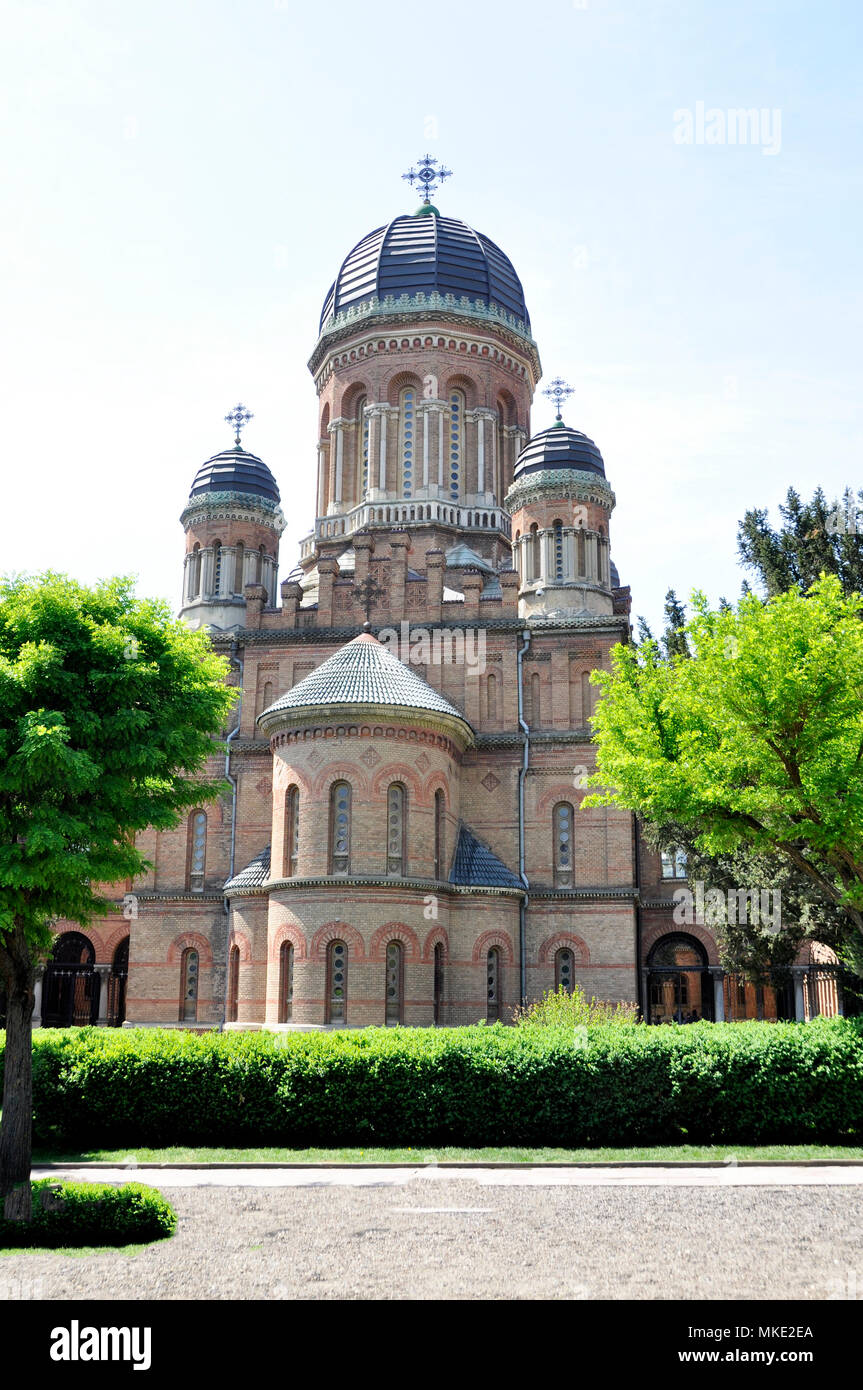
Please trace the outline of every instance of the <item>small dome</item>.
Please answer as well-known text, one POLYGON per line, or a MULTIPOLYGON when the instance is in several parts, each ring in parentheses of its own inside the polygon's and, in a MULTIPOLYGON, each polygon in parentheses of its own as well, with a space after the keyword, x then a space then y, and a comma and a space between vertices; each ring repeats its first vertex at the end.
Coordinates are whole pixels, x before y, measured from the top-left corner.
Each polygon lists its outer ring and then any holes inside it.
POLYGON ((264 498, 275 504, 280 503, 280 495, 275 479, 267 465, 259 458, 249 453, 240 446, 234 446, 210 458, 199 468, 192 485, 190 497, 194 498, 210 492, 228 492, 243 493, 264 498))
POLYGON ((350 251, 325 299, 320 320, 321 332, 335 314, 376 297, 439 293, 499 307, 523 322, 529 334, 530 323, 521 282, 507 256, 487 237, 457 219, 441 217, 430 203, 413 215, 403 215, 371 232, 350 251))
POLYGON ((594 442, 583 433, 558 422, 550 428, 534 436, 519 456, 514 469, 514 477, 518 478, 533 472, 552 469, 568 469, 595 473, 605 478, 604 464, 600 451, 594 442))

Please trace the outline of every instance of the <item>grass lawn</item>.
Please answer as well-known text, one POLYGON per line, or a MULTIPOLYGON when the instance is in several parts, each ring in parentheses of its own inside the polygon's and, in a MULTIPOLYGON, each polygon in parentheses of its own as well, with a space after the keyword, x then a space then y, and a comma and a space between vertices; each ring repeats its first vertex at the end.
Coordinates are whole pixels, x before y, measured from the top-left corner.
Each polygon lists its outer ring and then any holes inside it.
POLYGON ((808 1145, 738 1145, 685 1145, 626 1148, 526 1148, 504 1147, 464 1148, 459 1147, 294 1149, 273 1147, 249 1148, 209 1148, 181 1147, 69 1151, 33 1151, 33 1165, 69 1162, 97 1162, 133 1165, 137 1163, 218 1163, 227 1165, 241 1163, 295 1163, 299 1164, 352 1163, 370 1164, 443 1162, 565 1163, 630 1162, 755 1161, 824 1160, 848 1159, 863 1161, 863 1146, 808 1145))
POLYGON ((153 1240, 145 1243, 122 1246, 49 1247, 0 1247, 0 1258, 7 1256, 37 1256, 41 1255, 79 1257, 84 1257, 109 1253, 133 1257, 161 1242, 153 1240))

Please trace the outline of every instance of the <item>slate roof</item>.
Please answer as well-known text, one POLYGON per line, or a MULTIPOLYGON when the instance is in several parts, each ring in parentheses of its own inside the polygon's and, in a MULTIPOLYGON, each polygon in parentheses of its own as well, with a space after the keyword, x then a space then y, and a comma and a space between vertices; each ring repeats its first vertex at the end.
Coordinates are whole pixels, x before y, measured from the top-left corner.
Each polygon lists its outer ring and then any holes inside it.
POLYGON ((262 713, 258 721, 276 712, 339 705, 377 705, 438 713, 457 719, 470 731, 470 726, 464 715, 409 667, 403 663, 369 633, 362 633, 343 647, 262 713))
POLYGON ((445 552, 445 559, 447 568, 472 567, 490 573, 494 573, 494 567, 487 561, 463 542, 457 542, 445 552))
POLYGON ((225 450, 209 459, 199 468, 192 485, 190 497, 198 497, 210 492, 230 491, 264 497, 273 503, 279 503, 280 497, 278 486, 268 466, 259 458, 238 446, 225 450))
POLYGON ((561 468, 596 473, 605 478, 604 464, 599 448, 590 438, 580 431, 565 426, 561 421, 535 435, 520 454, 515 464, 514 478, 518 479, 529 473, 543 470, 561 468))
POLYGON ((490 849, 479 841, 466 825, 461 825, 449 881, 454 884, 479 887, 524 888, 520 879, 506 867, 490 849))
POLYGON ((271 850, 269 845, 242 870, 231 879, 225 883, 224 890, 248 889, 262 886, 270 876, 271 850))

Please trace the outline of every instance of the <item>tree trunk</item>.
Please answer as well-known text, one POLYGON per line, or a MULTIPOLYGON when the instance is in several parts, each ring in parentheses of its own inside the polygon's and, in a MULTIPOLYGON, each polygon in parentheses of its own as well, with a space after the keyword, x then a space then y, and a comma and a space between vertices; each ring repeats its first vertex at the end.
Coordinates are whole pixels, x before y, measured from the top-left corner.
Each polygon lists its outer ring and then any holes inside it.
POLYGON ((0 1122, 0 1199, 6 1219, 24 1221, 31 1220, 32 1094, 32 1017, 35 1000, 34 988, 35 968, 23 928, 17 927, 0 947, 0 966, 7 990, 7 1006, 2 1115, 0 1122))

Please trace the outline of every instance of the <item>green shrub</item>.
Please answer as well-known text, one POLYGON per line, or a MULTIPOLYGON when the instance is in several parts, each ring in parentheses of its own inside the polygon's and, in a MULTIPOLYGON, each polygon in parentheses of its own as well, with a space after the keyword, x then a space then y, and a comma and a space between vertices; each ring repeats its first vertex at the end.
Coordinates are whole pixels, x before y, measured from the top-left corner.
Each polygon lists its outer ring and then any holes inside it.
POLYGON ((594 997, 588 998, 580 985, 575 984, 570 992, 562 985, 555 990, 550 989, 544 992, 540 999, 513 1011, 513 1022, 519 1027, 564 1028, 582 1027, 602 1023, 616 1025, 635 1024, 638 1012, 638 1004, 626 1002, 599 1001, 594 997))
POLYGON ((805 1024, 756 1022, 657 1027, 599 1024, 585 1029, 485 1026, 445 1029, 377 1028, 331 1033, 195 1033, 179 1030, 40 1030, 34 1037, 34 1139, 44 1147, 197 1146, 503 1145, 560 1146, 733 1142, 748 1143, 860 1142, 863 1137, 863 1019, 831 1019, 805 1024))
POLYGON ((114 1186, 107 1184, 45 1179, 32 1183, 33 1211, 31 1223, 13 1222, 0 1218, 0 1247, 24 1248, 47 1247, 121 1246, 149 1242, 173 1236, 176 1226, 176 1215, 168 1202, 156 1189, 137 1183, 114 1186))

